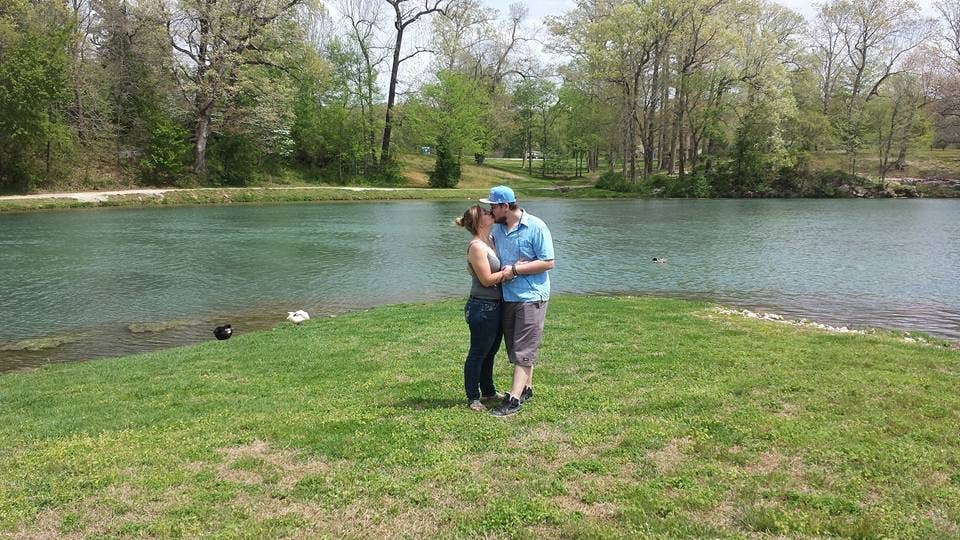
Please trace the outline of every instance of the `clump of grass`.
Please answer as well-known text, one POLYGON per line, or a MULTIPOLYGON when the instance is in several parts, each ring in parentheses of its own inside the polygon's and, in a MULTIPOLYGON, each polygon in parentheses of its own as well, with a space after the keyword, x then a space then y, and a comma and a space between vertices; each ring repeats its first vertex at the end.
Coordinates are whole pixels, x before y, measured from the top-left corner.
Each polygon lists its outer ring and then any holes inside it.
MULTIPOLYGON (((558 297, 550 303, 536 395, 516 416, 502 420, 468 410, 462 395, 462 362, 469 338, 459 302, 390 306, 209 343, 130 357, 46 367, 33 372, 0 374, 0 534, 19 536, 71 536, 438 537, 715 537, 768 536, 953 537, 960 531, 960 449, 956 444, 960 352, 904 342, 896 336, 835 334, 737 317, 702 317, 709 305, 661 298, 558 297)), ((495 377, 502 391, 509 382, 510 368, 499 360, 495 377)))

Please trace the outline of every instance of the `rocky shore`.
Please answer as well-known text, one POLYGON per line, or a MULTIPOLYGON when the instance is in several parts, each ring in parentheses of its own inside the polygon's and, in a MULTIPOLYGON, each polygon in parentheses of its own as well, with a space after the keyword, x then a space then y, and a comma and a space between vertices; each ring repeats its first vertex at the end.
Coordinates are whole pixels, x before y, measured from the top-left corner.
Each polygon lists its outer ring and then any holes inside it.
MULTIPOLYGON (((785 324, 792 326, 843 334, 867 334, 876 333, 878 329, 852 329, 845 326, 835 326, 808 320, 804 318, 796 319, 790 319, 776 313, 756 312, 746 309, 738 309, 719 306, 712 309, 717 313, 785 324)), ((947 346, 960 351, 960 342, 950 342, 912 333, 894 331, 894 335, 903 342, 942 347, 947 346)))

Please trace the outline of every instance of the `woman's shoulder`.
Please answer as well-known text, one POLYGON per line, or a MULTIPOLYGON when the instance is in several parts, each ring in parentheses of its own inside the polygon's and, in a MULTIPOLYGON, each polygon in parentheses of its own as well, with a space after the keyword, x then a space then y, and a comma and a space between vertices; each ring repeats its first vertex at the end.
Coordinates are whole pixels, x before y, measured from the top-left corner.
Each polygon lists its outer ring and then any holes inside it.
POLYGON ((485 242, 479 239, 474 239, 469 242, 468 246, 468 250, 471 252, 485 253, 487 254, 491 253, 495 254, 495 251, 485 242))
POLYGON ((481 251, 479 252, 485 251, 485 247, 486 247, 485 243, 481 240, 477 239, 472 239, 468 244, 468 251, 481 251))

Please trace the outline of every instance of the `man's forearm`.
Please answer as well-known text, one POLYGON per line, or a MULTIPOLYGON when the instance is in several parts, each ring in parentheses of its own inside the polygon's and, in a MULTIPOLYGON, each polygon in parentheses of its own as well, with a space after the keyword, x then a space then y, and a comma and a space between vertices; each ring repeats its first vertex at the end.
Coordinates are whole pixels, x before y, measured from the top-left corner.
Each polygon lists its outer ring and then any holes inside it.
POLYGON ((532 261, 517 263, 514 267, 517 274, 521 275, 538 274, 553 269, 555 265, 553 260, 535 260, 537 261, 532 261))

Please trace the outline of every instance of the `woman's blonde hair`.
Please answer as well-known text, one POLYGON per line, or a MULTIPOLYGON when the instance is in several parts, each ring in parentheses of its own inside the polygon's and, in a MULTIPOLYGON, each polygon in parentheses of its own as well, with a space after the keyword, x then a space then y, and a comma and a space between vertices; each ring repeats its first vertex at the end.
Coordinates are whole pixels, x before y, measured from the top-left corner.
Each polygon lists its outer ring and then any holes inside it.
POLYGON ((473 235, 477 234, 477 229, 484 211, 483 207, 479 205, 475 205, 468 208, 461 217, 456 218, 453 222, 457 225, 464 228, 473 235))

